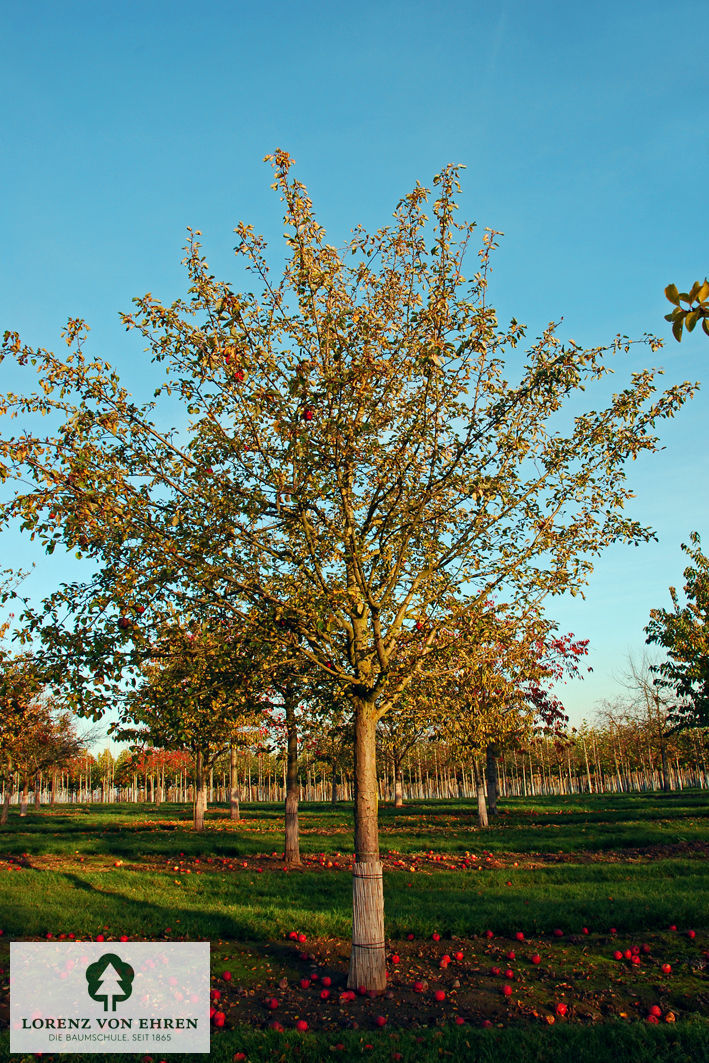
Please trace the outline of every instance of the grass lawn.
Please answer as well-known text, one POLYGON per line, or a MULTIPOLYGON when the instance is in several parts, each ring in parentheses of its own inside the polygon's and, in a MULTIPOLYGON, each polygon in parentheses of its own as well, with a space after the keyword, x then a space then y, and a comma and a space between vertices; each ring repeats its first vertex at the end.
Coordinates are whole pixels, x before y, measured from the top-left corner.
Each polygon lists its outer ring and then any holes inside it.
MULTIPOLYGON (((9 941, 66 936, 78 939, 211 940, 213 985, 219 988, 227 1026, 212 1033, 212 1057, 231 1061, 242 1051, 249 1061, 329 1058, 519 1060, 709 1060, 709 864, 709 793, 688 791, 667 794, 505 800, 491 829, 478 831, 473 802, 419 802, 399 810, 383 805, 380 811, 390 989, 381 997, 341 1001, 346 979, 351 897, 352 806, 306 805, 301 807, 303 869, 287 871, 282 862, 282 808, 247 804, 242 824, 231 824, 223 807, 210 809, 204 834, 194 835, 187 806, 59 806, 20 818, 14 809, 0 837, 0 1022, 7 1026, 9 941), (306 1018, 310 1032, 301 1034, 292 1029, 297 1018, 306 1018), (655 1025, 646 1020, 652 1004, 663 1013, 655 1025), (321 1000, 322 977, 331 978, 330 996, 321 1000), (278 995, 277 1012, 266 1009, 265 998, 278 995), (287 938, 294 929, 307 937, 304 944, 287 938), (285 1031, 267 1029, 275 1014, 285 1031), (463 953, 441 968, 442 956, 463 953), (382 1030, 373 1022, 379 1014, 388 1021, 382 1030), (445 991, 445 1001, 434 1002, 435 989, 445 991)), ((8 1058, 8 1032, 0 1032, 0 1058, 8 1058)))

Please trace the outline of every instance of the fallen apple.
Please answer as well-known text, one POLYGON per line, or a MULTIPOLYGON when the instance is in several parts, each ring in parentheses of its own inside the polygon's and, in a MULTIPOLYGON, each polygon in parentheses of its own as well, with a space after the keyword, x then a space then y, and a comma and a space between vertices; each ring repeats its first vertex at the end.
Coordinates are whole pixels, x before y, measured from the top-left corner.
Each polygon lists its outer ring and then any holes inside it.
POLYGON ((555 1011, 558 1016, 565 1016, 567 1013, 567 1006, 565 1002, 560 1002, 556 1004, 555 1011))
POLYGON ((434 999, 438 1002, 443 1002, 446 997, 445 990, 439 989, 434 992, 434 999))

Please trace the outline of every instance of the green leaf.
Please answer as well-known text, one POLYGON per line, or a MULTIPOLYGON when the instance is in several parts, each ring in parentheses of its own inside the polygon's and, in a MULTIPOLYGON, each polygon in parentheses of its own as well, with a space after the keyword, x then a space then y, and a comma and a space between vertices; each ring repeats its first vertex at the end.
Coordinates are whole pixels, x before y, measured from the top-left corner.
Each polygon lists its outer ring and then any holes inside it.
POLYGON ((672 328, 673 336, 679 343, 681 340, 684 321, 682 317, 678 317, 673 323, 672 328))
POLYGON ((697 293, 697 297, 700 302, 703 302, 709 298, 709 280, 705 279, 697 293))
POLYGON ((702 321, 702 327, 705 333, 709 336, 709 321, 706 317, 702 321))
POLYGON ((686 331, 691 332, 694 328, 701 315, 701 311, 699 309, 695 309, 687 314, 685 320, 686 331))
POLYGON ((676 305, 679 305, 679 295, 678 290, 675 284, 669 284, 665 289, 665 294, 668 300, 676 305))

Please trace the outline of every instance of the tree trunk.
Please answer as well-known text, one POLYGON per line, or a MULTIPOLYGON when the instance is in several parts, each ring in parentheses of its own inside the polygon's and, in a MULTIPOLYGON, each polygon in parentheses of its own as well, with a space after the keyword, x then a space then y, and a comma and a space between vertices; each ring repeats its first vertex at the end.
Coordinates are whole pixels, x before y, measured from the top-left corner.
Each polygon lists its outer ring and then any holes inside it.
POLYGON ((11 774, 7 781, 4 795, 2 811, 0 814, 0 825, 4 826, 7 823, 9 811, 13 790, 13 780, 11 774))
POLYGON ((395 807, 403 807, 404 802, 403 797, 403 777, 401 761, 400 759, 394 759, 394 803, 395 807))
POLYGON ((362 986, 368 990, 381 991, 386 988, 386 965, 384 931, 384 906, 382 869, 379 857, 376 752, 376 714, 374 698, 354 694, 355 729, 354 772, 355 840, 355 859, 353 871, 353 906, 352 947, 347 986, 357 989, 362 986))
POLYGON ((662 778, 662 788, 664 792, 669 792, 671 788, 666 747, 663 740, 661 743, 661 756, 662 778))
POLYGON ((478 767, 477 763, 475 760, 474 769, 476 790, 479 828, 488 828, 488 817, 486 801, 483 783, 482 774, 478 767))
POLYGON ((337 776, 337 769, 336 762, 333 758, 331 769, 331 804, 335 805, 338 801, 337 776))
POLYGON ((237 758, 236 747, 232 745, 230 748, 230 764, 229 787, 230 817, 231 821, 240 822, 240 816, 238 781, 237 758))
POLYGON ((204 830, 205 810, 206 801, 203 756, 202 752, 197 752, 195 759, 195 784, 194 809, 194 830, 200 832, 204 830))
POLYGON ((292 866, 300 865, 298 812, 299 800, 298 753, 298 738, 294 699, 292 692, 288 690, 285 697, 286 728, 287 736, 286 796, 285 805, 285 864, 292 866))
POLYGON ((496 745, 491 743, 486 746, 486 772, 488 799, 488 809, 490 816, 495 816, 498 814, 497 807, 497 800, 499 795, 498 762, 499 751, 496 745))
POLYGON ((42 773, 38 772, 35 776, 34 783, 34 806, 35 810, 40 810, 41 806, 42 773))
POLYGON ((20 816, 24 818, 27 814, 28 798, 28 779, 26 776, 23 780, 20 801, 20 816))

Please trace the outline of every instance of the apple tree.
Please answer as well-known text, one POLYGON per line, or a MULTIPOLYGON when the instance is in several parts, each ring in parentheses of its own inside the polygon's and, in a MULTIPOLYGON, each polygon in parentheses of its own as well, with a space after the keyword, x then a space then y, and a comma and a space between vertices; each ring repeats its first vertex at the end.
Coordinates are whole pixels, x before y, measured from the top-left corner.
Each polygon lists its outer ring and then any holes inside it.
POLYGON ((651 665, 650 670, 655 673, 654 684, 659 690, 671 693, 676 700, 667 716, 668 734, 690 727, 709 727, 709 558, 702 552, 700 535, 692 531, 689 544, 682 544, 682 550, 693 562, 684 570, 684 587, 685 605, 681 604, 676 589, 670 586, 672 610, 652 609, 646 631, 648 644, 655 644, 665 650, 666 658, 662 663, 651 665))
POLYGON ((434 179, 435 195, 419 184, 396 205, 392 223, 370 234, 358 226, 341 251, 328 243, 304 184, 292 177, 292 159, 281 149, 269 157, 284 208, 286 261, 272 272, 264 239, 243 221, 235 228, 242 287, 214 278, 193 232, 186 251, 187 296, 165 304, 148 292, 123 318, 126 328, 138 330, 163 377, 151 402, 137 403, 105 361, 87 352, 87 329, 79 318, 68 322, 66 356, 26 346, 15 332, 6 332, 2 353, 39 374, 39 391, 0 399, 8 418, 47 414, 57 430, 25 428, 0 440, 0 474, 17 485, 0 512, 0 523, 15 519, 49 550, 68 546, 91 561, 85 582, 60 589, 34 617, 49 650, 74 653, 70 680, 85 692, 119 665, 114 643, 142 638, 127 611, 144 608, 143 624, 172 598, 182 610, 211 607, 239 622, 254 608, 278 640, 348 691, 354 723, 355 847, 350 985, 382 990, 385 984, 384 906, 377 819, 376 727, 413 682, 439 668, 441 630, 459 614, 473 615, 494 592, 516 615, 547 594, 579 591, 592 568, 592 556, 613 542, 645 542, 653 533, 625 513, 627 462, 658 447, 657 424, 674 415, 694 391, 688 382, 657 391, 655 369, 636 370, 621 389, 582 413, 577 398, 612 372, 610 361, 631 346, 622 338, 588 349, 560 339, 552 322, 522 355, 517 349, 526 331, 515 319, 502 328, 488 297, 490 264, 498 233, 486 229, 470 279, 462 271, 475 226, 456 221, 459 168, 449 165, 434 179), (408 645, 412 628, 420 634, 413 665, 408 645))

